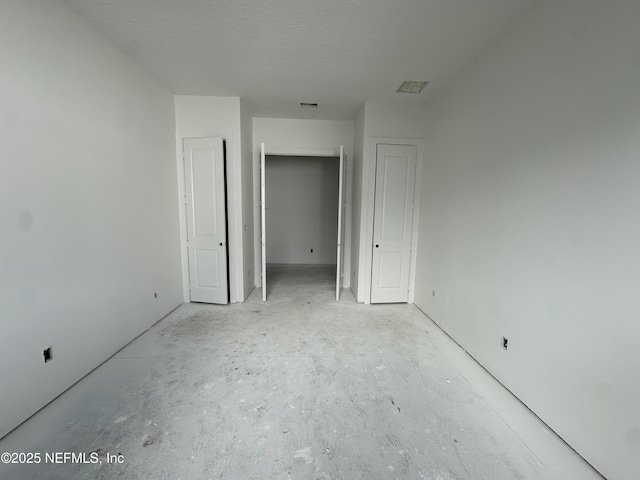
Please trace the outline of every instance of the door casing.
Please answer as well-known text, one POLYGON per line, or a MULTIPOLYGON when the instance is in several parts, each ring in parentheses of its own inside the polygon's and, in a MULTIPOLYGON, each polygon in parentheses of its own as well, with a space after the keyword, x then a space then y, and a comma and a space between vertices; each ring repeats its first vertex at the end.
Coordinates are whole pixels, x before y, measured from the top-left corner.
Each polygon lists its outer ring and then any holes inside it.
POLYGON ((349 218, 346 214, 349 206, 349 172, 346 151, 342 145, 335 149, 315 149, 271 147, 261 142, 256 153, 257 173, 257 197, 255 215, 256 232, 260 232, 256 236, 256 287, 260 288, 262 301, 267 301, 266 248, 266 197, 265 193, 266 185, 266 160, 268 156, 294 156, 299 157, 314 156, 338 158, 343 157, 344 163, 341 164, 339 174, 343 176, 342 183, 343 191, 337 208, 341 208, 340 201, 344 204, 344 210, 341 211, 342 215, 342 235, 338 242, 343 247, 341 261, 337 266, 336 281, 336 300, 339 300, 338 286, 343 286, 339 279, 348 278, 350 259, 349 251, 350 241, 350 231, 349 218))

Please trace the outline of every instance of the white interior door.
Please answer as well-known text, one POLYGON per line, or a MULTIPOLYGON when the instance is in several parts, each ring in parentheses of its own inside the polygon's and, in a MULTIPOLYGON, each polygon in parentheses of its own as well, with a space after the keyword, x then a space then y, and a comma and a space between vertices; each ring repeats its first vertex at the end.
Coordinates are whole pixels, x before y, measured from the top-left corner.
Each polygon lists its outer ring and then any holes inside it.
POLYGON ((266 180, 265 157, 265 144, 261 142, 260 159, 260 180, 261 202, 261 277, 262 301, 267 301, 267 283, 266 260, 266 185, 265 180, 266 180))
POLYGON ((225 171, 223 143, 222 138, 194 138, 184 140, 183 147, 185 175, 185 195, 187 214, 187 241, 190 293, 190 301, 222 304, 229 303, 228 282, 228 262, 226 220, 225 171))
POLYGON ((371 303, 395 303, 408 301, 411 257, 411 245, 413 225, 414 196, 417 161, 417 150, 416 146, 378 144, 377 149, 376 178, 375 185, 373 246, 372 265, 371 303))
POLYGON ((344 232, 344 228, 346 201, 345 189, 346 169, 346 161, 347 161, 343 146, 341 144, 340 149, 339 182, 338 207, 338 215, 337 250, 336 281, 336 301, 339 301, 342 288, 342 276, 344 261, 344 254, 343 250, 345 233, 344 232))

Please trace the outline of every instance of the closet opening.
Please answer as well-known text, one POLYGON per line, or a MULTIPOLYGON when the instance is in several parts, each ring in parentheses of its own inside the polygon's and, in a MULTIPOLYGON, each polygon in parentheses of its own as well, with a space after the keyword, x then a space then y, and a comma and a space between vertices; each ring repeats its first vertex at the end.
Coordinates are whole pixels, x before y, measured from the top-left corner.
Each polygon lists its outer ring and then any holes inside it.
POLYGON ((343 266, 339 252, 342 247, 344 234, 343 218, 344 196, 344 183, 343 179, 344 161, 341 156, 264 154, 261 179, 263 270, 263 300, 283 285, 317 290, 317 294, 335 295, 339 299, 343 266))

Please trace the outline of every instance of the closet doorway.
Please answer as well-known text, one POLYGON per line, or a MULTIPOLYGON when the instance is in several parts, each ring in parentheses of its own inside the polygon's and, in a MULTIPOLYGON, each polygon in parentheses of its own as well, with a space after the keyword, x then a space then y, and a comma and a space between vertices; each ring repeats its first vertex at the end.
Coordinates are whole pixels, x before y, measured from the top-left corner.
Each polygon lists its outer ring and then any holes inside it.
POLYGON ((335 269, 335 297, 339 300, 343 282, 344 258, 343 248, 345 232, 344 223, 346 204, 346 157, 342 146, 336 151, 315 151, 311 154, 292 151, 268 151, 261 143, 260 162, 261 247, 261 268, 262 300, 266 302, 268 291, 268 265, 332 265, 335 269))

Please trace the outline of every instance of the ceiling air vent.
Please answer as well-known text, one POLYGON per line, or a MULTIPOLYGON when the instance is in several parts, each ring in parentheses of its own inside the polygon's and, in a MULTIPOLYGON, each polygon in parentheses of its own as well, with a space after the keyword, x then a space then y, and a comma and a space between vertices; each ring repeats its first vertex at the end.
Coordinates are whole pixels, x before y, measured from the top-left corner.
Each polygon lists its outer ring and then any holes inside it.
POLYGON ((411 93, 416 94, 420 93, 429 82, 427 81, 403 81, 399 88, 398 88, 396 92, 401 93, 411 93))
POLYGON ((300 102, 300 107, 307 108, 318 108, 318 103, 302 102, 300 102))

